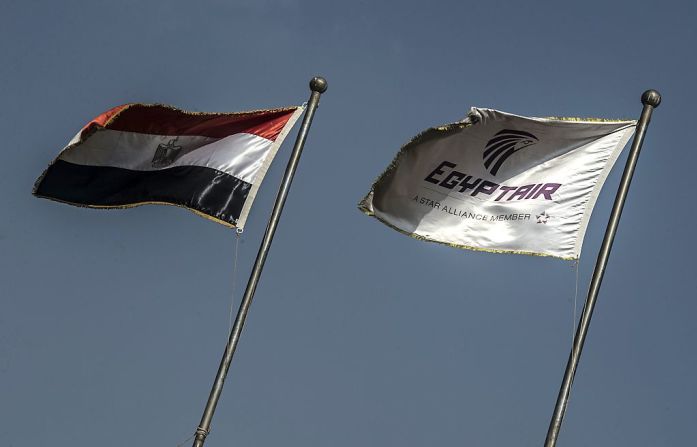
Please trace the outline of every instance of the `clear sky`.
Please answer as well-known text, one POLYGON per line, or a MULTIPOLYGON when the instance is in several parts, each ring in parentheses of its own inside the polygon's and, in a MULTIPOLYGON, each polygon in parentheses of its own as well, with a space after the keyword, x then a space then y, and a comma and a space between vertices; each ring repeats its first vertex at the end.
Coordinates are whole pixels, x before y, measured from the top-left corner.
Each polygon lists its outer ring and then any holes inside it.
MULTIPOLYGON (((695 239, 695 144, 694 127, 697 9, 694 2, 446 2, 142 1, 3 1, 0 5, 0 127, 5 140, 0 175, 3 194, 0 232, 0 446, 176 446, 196 429, 228 335, 236 233, 176 207, 151 206, 124 211, 96 211, 67 206, 31 197, 32 182, 85 122, 112 106, 128 102, 158 102, 198 111, 234 111, 302 104, 308 98, 307 80, 319 73, 330 83, 321 103, 207 441, 206 446, 542 446, 571 344, 575 271, 572 263, 546 258, 469 252, 412 240, 361 214, 355 206, 401 145, 423 129, 463 118, 470 106, 490 107, 521 115, 639 118, 641 92, 653 87, 664 95, 648 132, 611 257, 561 433, 559 447, 692 445, 697 434, 695 239)), ((239 303, 296 132, 291 133, 261 189, 240 242, 235 302, 239 303)), ((591 220, 579 268, 579 313, 626 155, 626 150, 607 182, 591 220)))

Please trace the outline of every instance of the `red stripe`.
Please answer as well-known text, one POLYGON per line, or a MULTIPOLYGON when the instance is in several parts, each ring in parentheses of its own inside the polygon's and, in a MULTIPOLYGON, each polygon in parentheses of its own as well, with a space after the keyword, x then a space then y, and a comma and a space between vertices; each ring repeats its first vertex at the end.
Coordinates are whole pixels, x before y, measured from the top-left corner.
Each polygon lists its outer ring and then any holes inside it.
POLYGON ((93 125, 104 126, 113 116, 117 114, 129 105, 127 104, 114 107, 96 117, 84 126, 83 127, 80 132, 83 133, 93 125))
POLYGON ((193 113, 162 105, 129 104, 120 108, 112 109, 99 117, 105 116, 113 111, 119 109, 107 118, 102 125, 106 128, 115 130, 158 135, 178 135, 201 136, 216 138, 221 138, 238 133, 250 133, 274 141, 278 136, 296 109, 265 110, 252 112, 228 113, 193 113))

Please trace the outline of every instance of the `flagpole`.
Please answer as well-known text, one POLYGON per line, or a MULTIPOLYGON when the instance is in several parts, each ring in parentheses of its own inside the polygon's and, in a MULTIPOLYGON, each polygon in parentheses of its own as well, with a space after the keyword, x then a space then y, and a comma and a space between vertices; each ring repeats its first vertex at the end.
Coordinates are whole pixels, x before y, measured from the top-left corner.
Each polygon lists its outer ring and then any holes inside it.
POLYGON ((212 418, 221 394, 224 383, 258 283, 285 202, 316 110, 318 106, 321 94, 327 90, 327 81, 321 77, 314 77, 310 82, 311 93, 302 123, 282 180, 251 274, 233 326, 230 333, 228 342, 209 396, 202 418, 196 432, 193 447, 203 447, 206 438, 209 433, 212 418))
POLYGON ((661 95, 656 90, 646 90, 641 97, 643 108, 617 193, 601 247, 597 258, 595 268, 591 280, 588 294, 574 339, 571 351, 550 424, 544 446, 549 447, 555 447, 568 402, 573 381, 592 315, 611 250, 623 208, 648 125, 654 108, 658 107, 661 101, 661 95))

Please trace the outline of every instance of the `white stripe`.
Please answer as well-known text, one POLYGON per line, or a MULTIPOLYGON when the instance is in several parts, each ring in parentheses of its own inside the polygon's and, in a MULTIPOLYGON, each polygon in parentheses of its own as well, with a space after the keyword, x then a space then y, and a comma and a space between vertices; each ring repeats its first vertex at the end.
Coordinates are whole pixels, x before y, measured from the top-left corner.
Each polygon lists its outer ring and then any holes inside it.
POLYGON ((179 166, 198 166, 211 168, 224 172, 248 183, 253 183, 257 174, 267 160, 273 142, 260 136, 244 133, 235 134, 221 139, 199 136, 164 136, 105 129, 98 129, 82 143, 69 146, 60 154, 59 159, 79 165, 113 167, 142 171, 150 171, 179 166), (172 141, 181 148, 173 163, 165 165, 152 164, 159 145, 166 145, 172 141))
POLYGON ((269 154, 264 158, 263 163, 252 182, 252 186, 249 192, 245 203, 238 219, 237 224, 237 228, 243 228, 260 185, 274 158, 280 146, 288 134, 299 117, 304 112, 306 105, 302 105, 295 110, 276 139, 271 145, 269 149, 269 154))
POLYGON ((205 145, 194 151, 186 154, 176 161, 172 166, 180 166, 193 165, 209 167, 229 174, 248 183, 253 184, 260 169, 269 156, 271 147, 273 142, 265 138, 252 134, 240 133, 223 138, 210 144, 205 145))

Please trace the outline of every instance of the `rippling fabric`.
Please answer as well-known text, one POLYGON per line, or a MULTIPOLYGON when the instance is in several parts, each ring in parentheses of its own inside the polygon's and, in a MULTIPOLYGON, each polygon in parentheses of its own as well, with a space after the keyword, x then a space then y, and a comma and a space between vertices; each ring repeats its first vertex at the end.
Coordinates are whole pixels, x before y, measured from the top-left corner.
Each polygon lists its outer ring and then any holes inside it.
POLYGON ((75 205, 97 208, 124 208, 153 203, 182 206, 222 224, 239 228, 243 227, 258 189, 278 149, 302 111, 303 107, 234 113, 215 113, 189 112, 163 105, 129 104, 113 108, 89 122, 70 142, 37 181, 34 192, 37 196, 75 205))
POLYGON ((219 221, 230 223, 236 222, 251 188, 250 184, 217 170, 196 166, 186 166, 163 169, 154 172, 136 171, 120 168, 100 166, 85 166, 59 160, 50 167, 50 173, 38 187, 36 193, 40 196, 49 196, 56 200, 68 203, 81 204, 96 208, 125 208, 147 204, 171 204, 185 207, 219 221))
POLYGON ((489 109, 473 108, 465 120, 424 131, 405 145, 358 206, 362 211, 399 231, 416 238, 468 249, 559 257, 563 259, 576 259, 580 256, 585 230, 599 192, 610 170, 635 128, 636 122, 592 119, 557 119, 524 117, 489 109))

